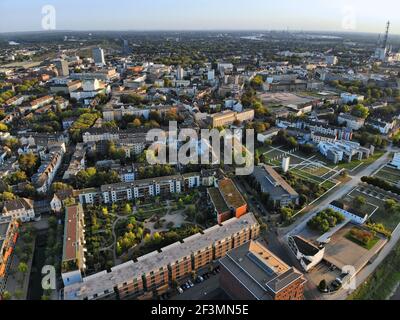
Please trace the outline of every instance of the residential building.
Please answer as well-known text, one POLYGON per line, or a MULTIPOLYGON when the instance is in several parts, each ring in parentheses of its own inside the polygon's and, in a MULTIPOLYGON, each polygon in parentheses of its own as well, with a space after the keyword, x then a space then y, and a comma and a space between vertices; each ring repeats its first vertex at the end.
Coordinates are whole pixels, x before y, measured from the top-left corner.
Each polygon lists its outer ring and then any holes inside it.
POLYGON ((30 102, 30 106, 31 110, 35 110, 47 104, 50 104, 54 99, 54 97, 50 96, 43 96, 45 97, 38 98, 30 102))
POLYGON ((381 134, 386 135, 393 129, 395 125, 395 121, 389 121, 387 122, 380 119, 368 119, 365 124, 368 125, 369 125, 380 132, 381 134))
POLYGON ((290 267, 257 241, 249 241, 244 244, 230 251, 225 257, 221 259, 220 286, 233 300, 304 300, 304 286, 306 281, 302 273, 293 267, 290 267))
POLYGON ((18 237, 18 233, 19 225, 17 220, 11 217, 0 217, 0 295, 4 292, 7 280, 7 275, 9 267, 10 266, 13 252, 18 237))
POLYGON ((311 132, 311 141, 317 144, 320 142, 328 142, 333 143, 337 140, 337 136, 333 134, 327 134, 316 132, 311 132))
POLYGON ((49 189, 60 166, 62 162, 64 151, 62 148, 57 148, 57 152, 51 152, 48 156, 46 160, 42 162, 41 166, 39 168, 37 174, 33 175, 31 179, 37 191, 38 192, 43 194, 49 191, 49 189))
POLYGON ((217 218, 218 223, 221 223, 233 217, 239 217, 247 212, 247 204, 243 197, 231 179, 224 178, 217 182, 217 187, 207 189, 208 198, 213 208, 217 218))
POLYGON ((69 199, 73 198, 73 191, 72 189, 68 189, 66 190, 61 190, 55 193, 54 194, 52 199, 50 202, 50 206, 52 210, 52 211, 57 213, 61 212, 64 207, 66 201, 69 199))
POLYGON ((82 281, 81 272, 86 269, 84 253, 86 250, 84 247, 85 243, 84 230, 85 226, 84 221, 84 212, 81 204, 75 204, 77 205, 72 205, 65 208, 65 215, 64 238, 62 262, 62 277, 64 285, 65 286, 82 281))
POLYGON ((273 138, 273 137, 277 135, 280 130, 279 128, 272 128, 264 132, 260 133, 257 134, 257 141, 263 143, 267 140, 269 140, 273 138))
POLYGON ((359 103, 364 101, 364 96, 362 95, 347 93, 342 93, 340 96, 342 103, 346 104, 351 103, 359 103))
POLYGON ((161 294, 175 283, 184 281, 191 276, 191 272, 196 271, 223 257, 231 250, 259 236, 260 226, 252 213, 248 213, 240 218, 233 218, 211 228, 163 248, 138 258, 135 262, 131 261, 112 268, 110 272, 104 271, 85 278, 78 282, 64 287, 64 300, 87 300, 108 299, 144 298, 151 299, 155 295, 161 294))
POLYGON ((33 200, 25 198, 18 198, 18 199, 7 201, 4 204, 2 212, 2 216, 8 217, 12 217, 14 219, 19 219, 23 222, 27 222, 35 220, 35 213, 33 204, 33 200))
POLYGON ((365 119, 353 116, 353 115, 342 113, 340 113, 338 117, 338 122, 339 124, 343 124, 348 128, 354 130, 358 130, 363 127, 365 123, 365 119))
POLYGON ((213 128, 227 126, 232 124, 236 121, 242 122, 251 121, 254 119, 254 110, 245 110, 241 112, 237 112, 229 110, 226 110, 221 112, 213 114, 209 116, 210 121, 213 128))
POLYGON ((299 195, 277 172, 270 166, 264 165, 254 167, 253 176, 257 182, 260 187, 262 193, 267 193, 269 196, 269 200, 277 207, 283 207, 287 206, 291 204, 297 205, 299 202, 299 195))

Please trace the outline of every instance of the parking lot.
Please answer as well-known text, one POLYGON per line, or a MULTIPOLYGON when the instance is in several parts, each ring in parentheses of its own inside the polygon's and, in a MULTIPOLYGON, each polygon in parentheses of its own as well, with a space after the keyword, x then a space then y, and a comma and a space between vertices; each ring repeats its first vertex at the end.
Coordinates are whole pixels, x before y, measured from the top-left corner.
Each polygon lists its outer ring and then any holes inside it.
POLYGON ((223 298, 223 299, 227 298, 219 288, 219 277, 220 267, 218 266, 211 272, 208 270, 198 272, 197 274, 203 278, 203 282, 197 277, 196 281, 190 280, 194 285, 187 287, 188 281, 185 281, 178 287, 182 289, 175 289, 172 295, 171 300, 197 300, 210 299, 211 296, 214 299, 223 298))

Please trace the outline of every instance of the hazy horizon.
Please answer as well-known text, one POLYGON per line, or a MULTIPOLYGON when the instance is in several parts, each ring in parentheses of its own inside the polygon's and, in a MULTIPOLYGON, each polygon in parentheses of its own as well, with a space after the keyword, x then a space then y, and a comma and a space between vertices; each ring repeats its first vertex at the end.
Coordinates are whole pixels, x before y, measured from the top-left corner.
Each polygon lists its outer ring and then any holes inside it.
POLYGON ((277 2, 270 0, 198 0, 194 1, 186 0, 160 0, 136 1, 120 0, 110 6, 108 1, 102 0, 89 0, 84 2, 76 0, 31 0, 27 2, 20 0, 1 0, 0 5, 0 10, 5 13, 0 22, 0 33, 44 31, 42 24, 43 17, 42 8, 47 5, 54 6, 55 12, 55 31, 85 32, 89 31, 132 31, 275 31, 283 30, 313 32, 342 32, 382 34, 385 29, 386 21, 391 20, 391 34, 400 34, 400 26, 397 15, 400 9, 400 2, 395 0, 381 0, 378 6, 375 0, 338 0, 334 1, 322 0, 289 0, 277 2))

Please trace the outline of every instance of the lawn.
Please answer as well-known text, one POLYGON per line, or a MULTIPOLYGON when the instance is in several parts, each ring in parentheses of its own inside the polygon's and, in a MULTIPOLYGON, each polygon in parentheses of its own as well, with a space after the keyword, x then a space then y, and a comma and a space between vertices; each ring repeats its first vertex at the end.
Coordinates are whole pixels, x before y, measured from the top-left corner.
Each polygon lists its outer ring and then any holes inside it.
POLYGON ((325 179, 315 175, 303 170, 297 169, 293 169, 289 171, 302 179, 305 179, 315 183, 321 184, 321 186, 327 189, 329 189, 335 186, 335 183, 331 181, 325 179))
POLYGON ((345 235, 346 239, 347 239, 355 243, 368 250, 372 249, 379 240, 379 238, 378 237, 374 237, 366 243, 361 240, 357 237, 352 234, 351 231, 345 235))
MULTIPOLYGON (((388 212, 384 207, 385 201, 376 198, 365 194, 355 190, 351 193, 351 197, 346 197, 351 200, 353 196, 354 197, 360 196, 364 197, 367 201, 367 205, 369 205, 372 210, 373 205, 380 208, 374 212, 370 219, 374 223, 383 224, 385 228, 392 232, 397 226, 400 222, 400 211, 393 213, 388 212)), ((372 212, 371 210, 367 212, 372 212)))
POLYGON ((380 209, 373 214, 370 220, 375 223, 382 224, 384 225, 386 229, 393 232, 396 228, 400 222, 400 210, 395 213, 390 213, 386 210, 384 209, 380 209))
POLYGON ((400 241, 394 249, 384 260, 378 267, 372 275, 368 278, 366 282, 359 286, 355 292, 348 297, 348 300, 384 300, 388 298, 392 294, 393 290, 400 281, 400 273, 399 269, 400 261, 400 241))
POLYGON ((397 184, 400 180, 400 170, 399 170, 389 167, 386 166, 382 168, 375 174, 376 177, 384 180, 392 184, 397 184))

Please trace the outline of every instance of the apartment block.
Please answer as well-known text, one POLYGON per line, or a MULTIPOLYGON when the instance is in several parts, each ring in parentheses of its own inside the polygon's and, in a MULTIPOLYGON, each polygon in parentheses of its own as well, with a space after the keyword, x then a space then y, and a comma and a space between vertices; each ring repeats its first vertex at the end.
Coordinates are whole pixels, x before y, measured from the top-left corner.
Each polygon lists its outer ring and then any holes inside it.
POLYGON ((64 285, 68 285, 77 282, 81 281, 81 272, 86 269, 84 253, 86 250, 84 247, 85 243, 84 230, 85 225, 84 222, 84 212, 81 204, 77 204, 65 208, 65 214, 64 240, 62 262, 62 276, 64 285))
POLYGON ((8 268, 11 262, 12 255, 16 241, 17 242, 19 225, 16 219, 14 219, 11 217, 0 217, 0 295, 4 290, 6 283, 8 268))
POLYGON ((224 178, 218 181, 216 188, 211 188, 207 189, 208 197, 210 202, 214 209, 219 224, 234 216, 238 218, 247 212, 247 204, 243 197, 231 179, 224 178))
POLYGON ((108 299, 145 298, 150 297, 154 294, 160 294, 169 288, 173 283, 182 281, 191 275, 192 271, 196 271, 225 256, 231 250, 259 236, 260 227, 252 212, 238 218, 233 218, 197 234, 163 248, 138 258, 137 261, 131 261, 115 267, 110 272, 104 271, 85 278, 78 282, 66 285, 64 289, 64 300, 83 300, 108 299))

